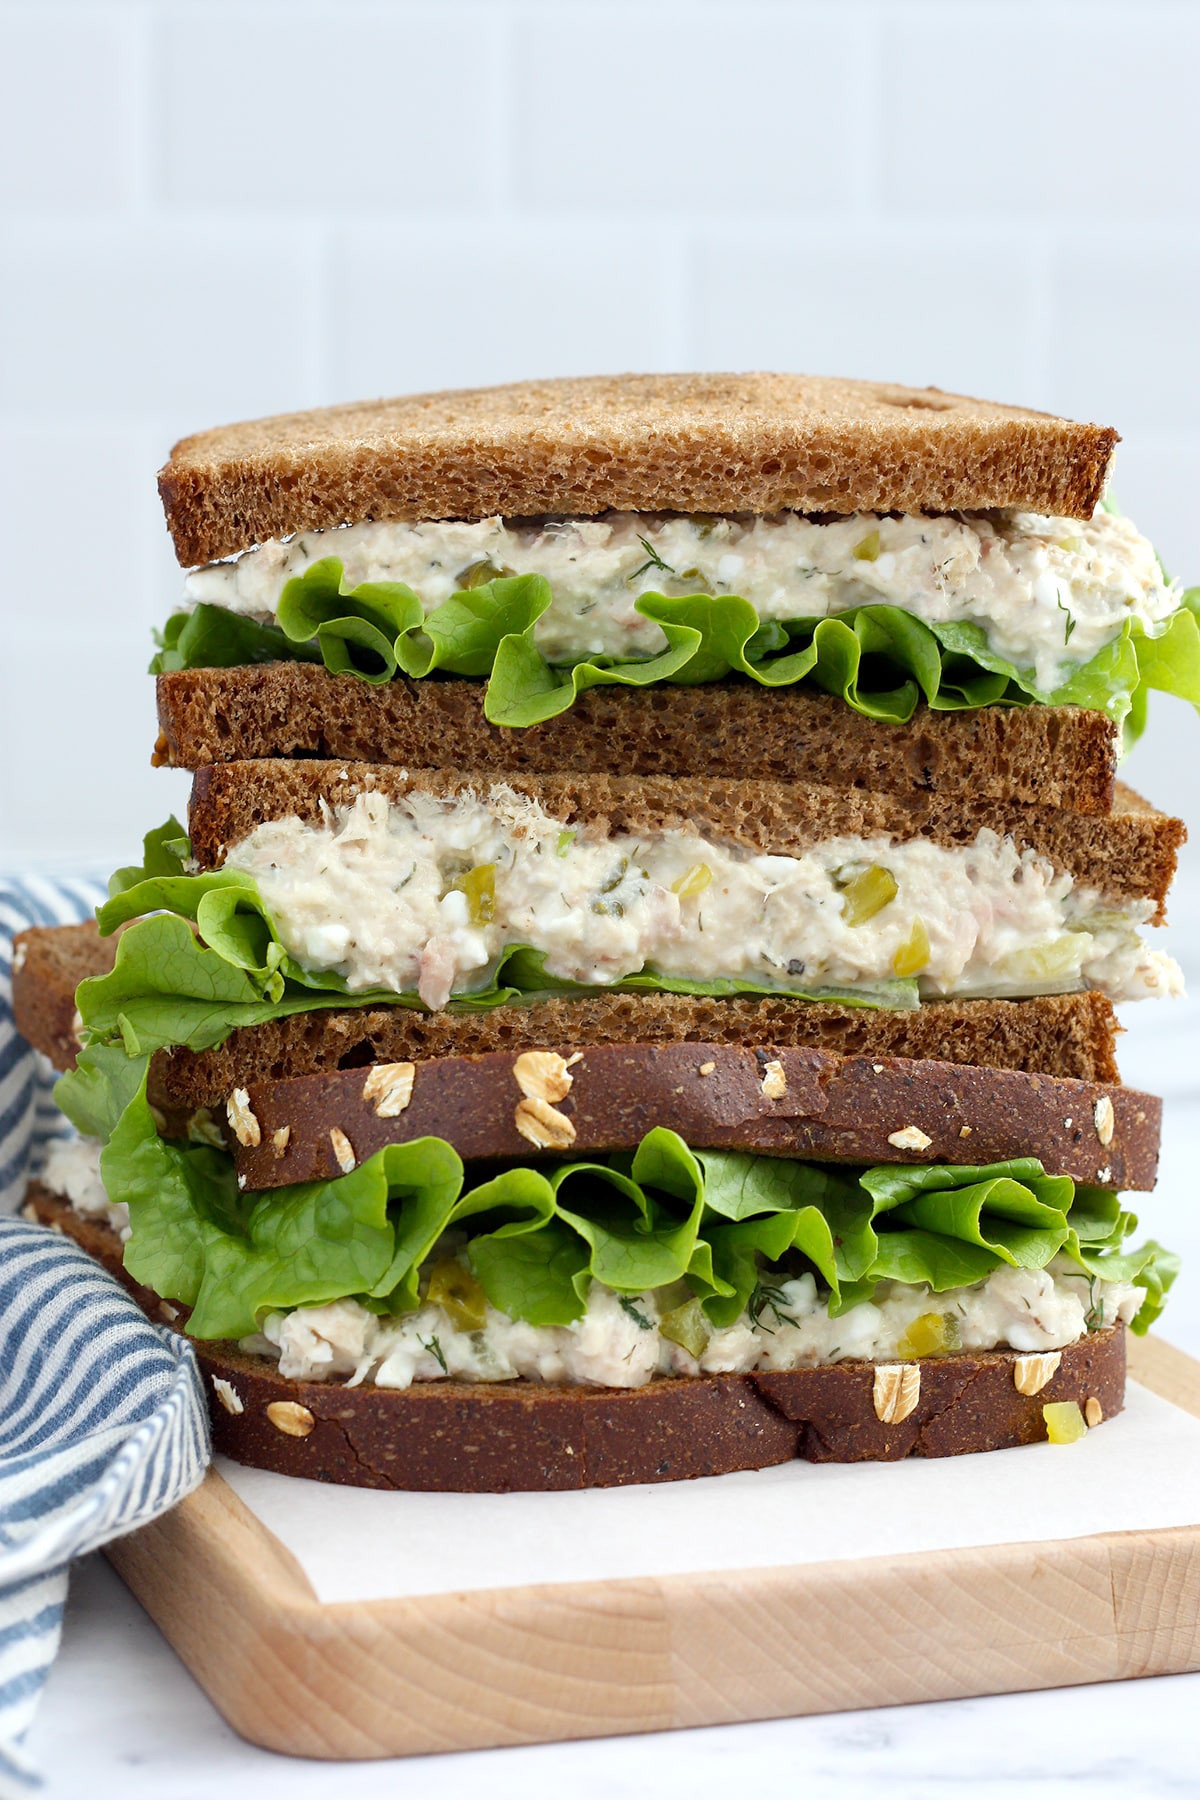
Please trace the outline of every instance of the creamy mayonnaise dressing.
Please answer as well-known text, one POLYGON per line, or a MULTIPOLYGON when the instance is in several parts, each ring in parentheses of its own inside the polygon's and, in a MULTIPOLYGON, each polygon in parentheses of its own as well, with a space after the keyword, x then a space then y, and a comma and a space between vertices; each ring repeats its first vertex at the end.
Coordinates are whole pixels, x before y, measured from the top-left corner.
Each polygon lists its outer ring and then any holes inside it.
POLYGON ((1070 665, 1088 661, 1133 618, 1153 630, 1179 606, 1178 592, 1165 580, 1151 545, 1127 519, 1100 510, 1087 522, 1015 511, 931 517, 861 514, 821 523, 790 512, 757 517, 700 517, 613 513, 594 519, 363 524, 268 542, 234 560, 194 570, 185 579, 185 603, 216 603, 235 611, 271 617, 287 581, 326 556, 343 561, 346 585, 393 580, 412 588, 429 611, 463 585, 501 573, 544 575, 555 599, 533 630, 536 644, 548 661, 568 663, 590 656, 649 657, 667 647, 662 630, 635 611, 638 596, 647 592, 740 594, 765 621, 831 615, 862 604, 890 603, 931 624, 964 621, 981 627, 994 653, 1032 676, 1043 693, 1060 685, 1070 665))
POLYGON ((401 1318, 379 1317, 352 1299, 265 1315, 260 1333, 241 1341, 243 1349, 277 1358, 284 1378, 333 1378, 394 1388, 446 1377, 475 1381, 530 1380, 624 1388, 642 1387, 656 1375, 695 1375, 804 1368, 851 1359, 884 1360, 914 1352, 904 1339, 916 1320, 946 1319, 950 1344, 966 1352, 1006 1347, 1026 1353, 1062 1348, 1084 1336, 1089 1315, 1094 1326, 1130 1321, 1142 1303, 1145 1290, 1126 1284, 1087 1280, 1061 1258, 1044 1271, 1000 1267, 977 1286, 933 1294, 926 1286, 885 1283, 874 1299, 833 1318, 810 1273, 770 1286, 769 1301, 713 1334, 698 1357, 661 1334, 658 1296, 650 1292, 628 1302, 593 1282, 583 1317, 567 1327, 533 1326, 488 1307, 482 1329, 460 1330, 440 1306, 426 1304, 401 1318))
POLYGON ((848 837, 828 839, 797 856, 758 854, 687 831, 609 837, 568 830, 536 803, 499 782, 486 793, 443 800, 417 791, 395 801, 370 791, 311 826, 293 817, 265 822, 226 854, 226 867, 252 874, 288 953, 307 969, 341 973, 350 988, 414 992, 433 1010, 456 994, 486 985, 504 947, 523 944, 543 952, 549 974, 587 984, 611 983, 647 967, 685 978, 741 977, 786 988, 853 987, 918 973, 924 995, 1021 995, 1095 987, 1117 1001, 1179 991, 1182 977, 1170 957, 1146 948, 1136 930, 1154 911, 1150 902, 1107 903, 1037 854, 985 829, 966 847, 848 837), (869 869, 887 871, 895 896, 858 924, 847 884, 869 869))

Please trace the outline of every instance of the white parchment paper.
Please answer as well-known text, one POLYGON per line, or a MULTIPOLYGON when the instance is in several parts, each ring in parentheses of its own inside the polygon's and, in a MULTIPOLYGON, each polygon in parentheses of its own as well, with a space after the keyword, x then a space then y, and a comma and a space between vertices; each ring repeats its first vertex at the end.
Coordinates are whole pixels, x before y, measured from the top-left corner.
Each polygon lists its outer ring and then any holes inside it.
POLYGON ((801 1463, 689 1482, 567 1493, 488 1495, 398 1493, 331 1486, 245 1468, 219 1457, 217 1467, 239 1496, 300 1562, 321 1601, 339 1602, 503 1587, 808 1563, 1200 1523, 1200 1421, 1131 1381, 1124 1413, 1073 1446, 1040 1445, 957 1458, 843 1466, 801 1463))

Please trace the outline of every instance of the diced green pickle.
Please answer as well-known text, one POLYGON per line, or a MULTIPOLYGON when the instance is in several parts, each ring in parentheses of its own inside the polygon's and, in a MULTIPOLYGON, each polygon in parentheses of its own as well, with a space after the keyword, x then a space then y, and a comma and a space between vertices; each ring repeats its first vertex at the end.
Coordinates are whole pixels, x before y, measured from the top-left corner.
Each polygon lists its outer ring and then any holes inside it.
POLYGON ((920 973, 928 964, 930 957, 930 944, 927 931, 921 918, 916 916, 908 940, 895 951, 892 965, 894 974, 898 977, 910 977, 920 973))
POLYGON ((454 880, 452 887, 467 896, 470 921, 475 926, 492 923, 495 916, 495 864, 490 863, 475 866, 454 880))
POLYGON ((915 1318, 898 1342, 897 1353, 902 1358, 920 1358, 954 1353, 961 1349, 961 1334, 957 1317, 938 1313, 928 1313, 915 1318))
POLYGON ((1088 1433, 1082 1412, 1075 1401, 1045 1403, 1042 1408, 1043 1417, 1046 1425, 1048 1441, 1053 1444, 1069 1444, 1081 1439, 1088 1433))
POLYGON ((684 1348, 692 1357, 699 1359, 712 1336, 712 1329, 699 1298, 693 1297, 685 1303, 670 1310, 660 1318, 659 1327, 662 1336, 684 1348))
POLYGON ((877 528, 865 536, 853 549, 853 558, 871 563, 878 559, 880 552, 880 535, 877 528))
POLYGON ((434 1264, 429 1273, 424 1298, 430 1304, 439 1305, 457 1328, 466 1331, 480 1330, 486 1322, 486 1294, 470 1270, 454 1259, 446 1259, 434 1264))
POLYGON ((561 857, 566 856, 577 836, 577 830, 564 828, 558 835, 556 850, 557 855, 561 857))
POLYGON ((490 558, 485 557, 471 564, 460 573, 457 578, 459 591, 470 590, 486 585, 494 580, 512 576, 514 571, 507 567, 493 563, 490 558))
POLYGON ((876 864, 856 875, 845 883, 843 890, 843 917, 850 926, 859 926, 871 920, 894 899, 898 891, 898 884, 890 871, 876 864))
POLYGON ((700 863, 688 869, 685 874, 673 883, 671 890, 682 899, 690 898, 698 895, 708 887, 712 880, 712 871, 706 863, 700 863))
POLYGON ((674 595, 701 594, 711 593, 713 583, 698 567, 693 566, 672 576, 664 585, 664 590, 674 595))

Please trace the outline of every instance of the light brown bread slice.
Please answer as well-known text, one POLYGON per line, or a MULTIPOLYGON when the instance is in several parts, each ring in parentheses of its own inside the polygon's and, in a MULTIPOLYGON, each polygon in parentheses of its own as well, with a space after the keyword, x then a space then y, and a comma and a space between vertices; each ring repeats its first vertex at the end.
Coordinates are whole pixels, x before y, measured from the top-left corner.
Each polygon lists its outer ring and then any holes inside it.
MULTIPOLYGON (((155 1102, 174 1109, 221 1108, 234 1087, 374 1064, 501 1051, 519 1052, 561 1042, 581 1047, 616 1042, 805 1045, 846 1056, 919 1058, 1105 1083, 1119 1082, 1114 1046, 1118 1025, 1111 1003, 1096 992, 1023 999, 944 1001, 901 1012, 804 1003, 784 998, 712 998, 658 994, 608 993, 551 999, 475 1013, 428 1013, 400 1007, 333 1010, 299 1014, 236 1030, 218 1047, 198 1053, 179 1048, 157 1054, 151 1071, 155 1102)), ((13 976, 17 1029, 61 1070, 75 1066, 74 989, 79 980, 111 969, 116 939, 100 937, 93 923, 79 926, 30 928, 16 940, 22 961, 13 976)))
MULTIPOLYGON (((903 1389, 898 1366, 852 1361, 777 1373, 655 1379, 640 1389, 614 1389, 517 1381, 497 1383, 419 1382, 404 1390, 285 1379, 274 1362, 227 1343, 191 1339, 207 1381, 215 1450, 249 1466, 345 1485, 412 1491, 549 1491, 679 1480, 779 1465, 798 1458, 820 1463, 950 1456, 1046 1441, 1045 1404, 1072 1401, 1097 1424, 1123 1410, 1126 1336, 1120 1326, 1089 1333, 1044 1361, 1009 1350, 963 1353, 908 1363, 903 1389)), ((127 1286, 151 1318, 185 1331, 188 1312, 133 1281, 123 1268, 121 1241, 108 1226, 80 1217, 68 1203, 35 1182, 28 1191, 24 1214, 69 1235, 127 1286)))
POLYGON ((1105 814, 1111 809, 1118 747, 1118 729, 1102 713, 1071 707, 994 707, 956 714, 921 709, 906 726, 864 718, 832 695, 796 688, 764 689, 736 679, 701 686, 599 687, 583 693, 570 710, 547 722, 514 731, 487 722, 482 684, 463 680, 397 680, 377 686, 306 663, 275 664, 180 671, 158 677, 159 740, 154 762, 194 770, 208 763, 267 758, 321 757, 424 767, 434 757, 445 766, 502 772, 655 774, 793 780, 887 791, 961 792, 1105 814))
POLYGON ((694 1149, 720 1149, 845 1164, 988 1164, 1036 1153, 1048 1173, 1103 1187, 1149 1191, 1156 1179, 1162 1102, 1137 1090, 935 1061, 842 1056, 811 1048, 784 1048, 766 1040, 751 1045, 612 1043, 579 1050, 572 1040, 546 1039, 537 1052, 457 1056, 321 1073, 287 1081, 251 1083, 229 1104, 227 1137, 242 1189, 257 1190, 337 1177, 387 1145, 431 1135, 445 1137, 465 1161, 536 1161, 545 1156, 585 1156, 632 1150, 657 1126, 674 1130, 694 1149))
MULTIPOLYGON (((1150 899, 1159 920, 1186 828, 1117 783, 1112 816, 1100 819, 1050 807, 927 792, 879 793, 798 782, 594 775, 513 775, 505 778, 508 787, 539 802, 566 826, 601 836, 692 829, 715 840, 780 855, 797 855, 831 837, 889 835, 899 842, 922 836, 948 847, 973 844, 984 827, 1013 837, 1019 848, 1032 848, 1085 885, 1112 899, 1150 899)), ((408 770, 382 765, 311 761, 264 760, 204 767, 195 776, 188 820, 193 852, 202 868, 213 868, 263 820, 294 816, 311 823, 321 819, 323 806, 348 806, 360 791, 375 790, 394 800, 413 790, 450 798, 465 791, 487 791, 494 779, 486 771, 408 770)))
POLYGON ((786 508, 815 513, 876 511, 929 512, 1016 506, 1044 513, 1089 517, 1100 498, 1117 435, 1114 430, 926 388, 788 374, 752 373, 605 376, 436 393, 346 405, 232 425, 191 436, 175 446, 158 482, 179 561, 188 566, 225 557, 272 537, 366 520, 596 514, 612 509, 766 513, 786 508))

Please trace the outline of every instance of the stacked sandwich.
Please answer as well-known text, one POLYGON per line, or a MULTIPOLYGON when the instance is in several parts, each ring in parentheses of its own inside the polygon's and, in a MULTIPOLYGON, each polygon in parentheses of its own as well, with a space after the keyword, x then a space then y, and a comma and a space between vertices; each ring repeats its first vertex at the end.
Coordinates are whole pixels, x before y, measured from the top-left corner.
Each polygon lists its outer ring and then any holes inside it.
POLYGON ((53 1154, 28 1204, 121 1270, 151 1311, 190 1332, 212 1377, 217 1443, 237 1457, 297 1473, 383 1486, 499 1489, 668 1479, 785 1461, 938 1455, 1078 1435, 1122 1405, 1125 1325, 1147 1328, 1175 1269, 1118 1197, 1154 1184, 1160 1105, 1118 1081, 1112 1002, 1171 995, 1179 971, 1140 931, 1160 921, 1183 829, 1114 781, 1154 685, 1200 702, 1200 638, 1191 609, 1132 524, 1102 503, 1114 432, 937 392, 779 376, 696 376, 556 382, 333 409, 214 431, 177 445, 160 479, 186 600, 160 633, 158 762, 195 771, 189 818, 148 834, 141 865, 117 872, 97 926, 26 934, 16 1000, 27 1035, 64 1070, 59 1102, 83 1135, 53 1154))

